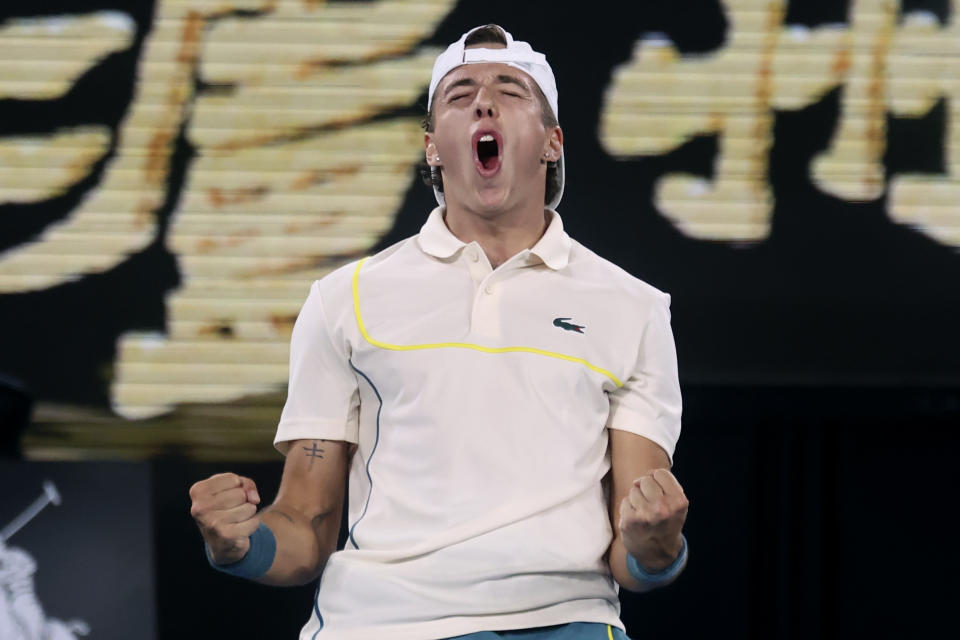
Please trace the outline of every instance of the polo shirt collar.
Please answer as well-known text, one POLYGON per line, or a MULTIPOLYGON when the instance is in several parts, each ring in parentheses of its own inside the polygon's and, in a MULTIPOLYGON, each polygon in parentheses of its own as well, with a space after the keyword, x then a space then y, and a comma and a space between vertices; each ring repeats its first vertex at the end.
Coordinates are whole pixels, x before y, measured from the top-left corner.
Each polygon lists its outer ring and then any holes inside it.
POLYGON ((537 243, 530 249, 531 253, 537 256, 550 268, 554 270, 560 270, 567 265, 572 246, 572 242, 569 236, 565 233, 560 215, 552 209, 547 209, 551 216, 550 222, 546 231, 537 243))
MULTIPOLYGON (((418 239, 421 249, 427 254, 440 259, 448 259, 467 245, 457 238, 447 227, 443 218, 444 207, 436 207, 431 212, 426 222, 422 227, 418 239)), ((560 215, 555 210, 547 209, 551 217, 548 227, 543 235, 529 251, 538 257, 545 265, 554 270, 562 269, 567 265, 572 244, 571 240, 564 230, 560 215)))
POLYGON ((422 227, 418 239, 419 245, 424 252, 439 259, 446 259, 451 257, 466 245, 453 234, 447 227, 443 218, 444 207, 438 206, 432 210, 426 222, 422 227))

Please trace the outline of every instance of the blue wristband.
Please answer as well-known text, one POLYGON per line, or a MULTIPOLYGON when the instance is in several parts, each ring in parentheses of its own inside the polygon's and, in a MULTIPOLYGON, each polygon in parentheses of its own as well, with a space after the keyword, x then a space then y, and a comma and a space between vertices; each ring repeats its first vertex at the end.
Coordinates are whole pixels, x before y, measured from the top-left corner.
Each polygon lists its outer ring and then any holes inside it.
POLYGON ((676 578, 686 565, 688 552, 686 539, 681 533, 682 546, 679 554, 672 564, 658 572, 652 573, 648 572, 642 568, 636 558, 628 552, 626 556, 626 563, 628 571, 634 579, 641 583, 646 591, 670 583, 676 578))
POLYGON ((212 557, 209 545, 205 544, 206 554, 209 563, 214 569, 235 576, 248 579, 257 579, 265 575, 272 565, 276 552, 276 539, 270 528, 261 522, 258 528, 250 537, 250 548, 244 557, 236 562, 223 565, 215 563, 212 557))

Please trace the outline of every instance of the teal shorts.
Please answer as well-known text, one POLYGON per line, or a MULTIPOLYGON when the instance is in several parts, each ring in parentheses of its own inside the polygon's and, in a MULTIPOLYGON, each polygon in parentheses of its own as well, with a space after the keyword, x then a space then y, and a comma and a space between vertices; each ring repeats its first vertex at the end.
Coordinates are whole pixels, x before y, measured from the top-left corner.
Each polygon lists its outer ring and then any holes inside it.
POLYGON ((447 640, 595 640, 630 640, 626 634, 618 628, 602 623, 575 622, 561 625, 517 630, 501 631, 484 631, 458 636, 447 640))

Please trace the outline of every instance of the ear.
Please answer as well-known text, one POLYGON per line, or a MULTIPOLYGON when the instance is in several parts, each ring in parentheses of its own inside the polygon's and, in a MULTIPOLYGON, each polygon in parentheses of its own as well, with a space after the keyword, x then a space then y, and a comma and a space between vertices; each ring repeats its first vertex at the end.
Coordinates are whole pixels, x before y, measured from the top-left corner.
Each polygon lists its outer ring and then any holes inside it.
POLYGON ((548 132, 547 138, 545 141, 543 150, 545 159, 552 162, 556 162, 561 157, 563 142, 563 134, 562 129, 558 126, 554 126, 548 132))
POLYGON ((425 149, 425 159, 427 164, 432 167, 440 167, 441 165, 440 157, 435 144, 432 140, 431 134, 427 133, 424 137, 425 149))

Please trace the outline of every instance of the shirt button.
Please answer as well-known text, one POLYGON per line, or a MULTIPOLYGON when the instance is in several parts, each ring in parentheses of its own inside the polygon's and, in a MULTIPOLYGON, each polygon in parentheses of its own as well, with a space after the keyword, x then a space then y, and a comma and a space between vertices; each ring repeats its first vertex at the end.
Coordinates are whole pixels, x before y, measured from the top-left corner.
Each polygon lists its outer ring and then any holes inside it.
POLYGON ((471 261, 474 262, 478 262, 479 260, 479 256, 478 252, 476 250, 472 251, 471 251, 469 256, 471 261))
POLYGON ((492 294, 494 289, 492 285, 488 285, 484 288, 484 292, 489 295, 490 294, 492 294))

